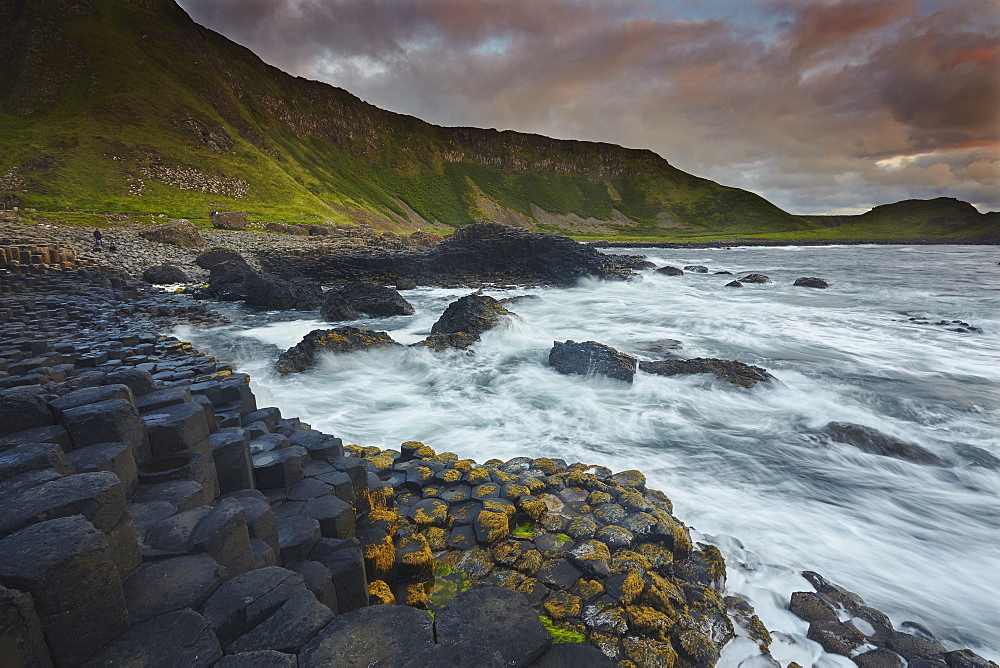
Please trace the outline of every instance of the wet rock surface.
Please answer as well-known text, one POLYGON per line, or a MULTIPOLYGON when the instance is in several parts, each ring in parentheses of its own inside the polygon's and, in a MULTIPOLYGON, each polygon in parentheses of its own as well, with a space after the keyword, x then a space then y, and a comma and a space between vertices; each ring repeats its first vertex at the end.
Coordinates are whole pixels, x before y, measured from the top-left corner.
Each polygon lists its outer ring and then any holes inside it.
POLYGON ((560 373, 582 375, 595 374, 602 375, 632 383, 636 368, 636 358, 620 352, 609 346, 594 341, 578 342, 568 340, 564 342, 555 341, 549 355, 549 365, 560 373))
POLYGON ((824 427, 823 432, 830 440, 851 445, 867 453, 890 457, 927 465, 942 467, 948 467, 948 463, 937 455, 921 446, 907 442, 866 426, 843 422, 830 422, 824 427))
POLYGON ((280 373, 285 374, 305 371, 315 365, 320 354, 324 352, 337 353, 346 353, 379 348, 400 346, 386 333, 367 329, 351 327, 341 327, 327 330, 314 330, 307 334, 300 343, 281 354, 274 368, 280 373))
POLYGON ((412 345, 418 347, 425 347, 440 351, 447 349, 466 349, 479 340, 483 333, 501 324, 515 314, 508 310, 501 302, 489 296, 475 293, 463 297, 451 303, 432 327, 431 336, 412 345))
POLYGON ((711 358, 696 358, 687 360, 675 360, 645 361, 639 362, 639 369, 647 373, 669 376, 711 373, 719 379, 744 388, 751 388, 761 382, 771 381, 775 378, 763 368, 750 365, 736 361, 711 358))
POLYGON ((824 279, 813 277, 802 277, 795 280, 793 284, 794 286, 824 289, 830 286, 824 279))

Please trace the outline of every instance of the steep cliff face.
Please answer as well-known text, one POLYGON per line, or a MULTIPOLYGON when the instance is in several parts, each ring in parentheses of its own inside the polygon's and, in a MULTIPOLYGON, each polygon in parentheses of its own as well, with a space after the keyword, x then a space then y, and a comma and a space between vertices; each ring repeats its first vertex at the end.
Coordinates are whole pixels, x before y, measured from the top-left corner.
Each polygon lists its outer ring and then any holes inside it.
POLYGON ((6 0, 0 10, 0 193, 17 192, 27 206, 145 212, 202 217, 209 208, 240 208, 263 220, 365 219, 386 227, 457 226, 484 220, 507 220, 550 231, 658 236, 679 229, 743 233, 810 229, 818 225, 788 214, 754 194, 686 174, 651 152, 598 143, 556 140, 536 135, 471 128, 445 128, 376 108, 341 89, 288 75, 262 62, 252 52, 195 23, 171 0, 6 0))

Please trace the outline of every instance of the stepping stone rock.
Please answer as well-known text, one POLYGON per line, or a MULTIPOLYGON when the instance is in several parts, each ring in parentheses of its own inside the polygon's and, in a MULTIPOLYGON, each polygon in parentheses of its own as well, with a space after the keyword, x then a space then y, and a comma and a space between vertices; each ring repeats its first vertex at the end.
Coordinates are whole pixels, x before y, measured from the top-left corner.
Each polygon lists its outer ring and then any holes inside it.
POLYGON ((312 592, 303 589, 292 594, 279 609, 274 612, 252 630, 236 640, 227 648, 227 652, 235 653, 262 650, 273 650, 287 652, 295 652, 306 643, 334 617, 334 613, 327 607, 318 602, 312 592))
POLYGON ((201 613, 209 622, 224 648, 241 636, 249 632, 283 605, 294 593, 306 590, 301 576, 291 571, 278 567, 268 567, 248 572, 236 577, 221 585, 209 598, 201 608, 201 613))
POLYGON ((263 650, 229 655, 224 657, 216 664, 216 668, 297 668, 298 664, 297 657, 293 654, 288 654, 272 650, 263 650))
POLYGON ((331 665, 340 668, 366 668, 370 666, 397 666, 416 654, 433 646, 434 637, 430 615, 425 611, 406 606, 392 605, 377 605, 340 615, 319 632, 310 642, 303 647, 299 655, 299 668, 324 668, 331 665))
POLYGON ((446 608, 438 612, 434 620, 437 643, 463 646, 472 645, 483 645, 486 649, 499 651, 508 666, 528 666, 544 654, 551 644, 551 637, 524 595, 496 585, 477 585, 453 599, 446 608))
POLYGON ((214 665, 222 656, 222 650, 218 640, 205 618, 190 609, 185 609, 164 614, 132 627, 95 655, 84 665, 88 668, 131 666, 168 666, 205 667, 214 665))
POLYGON ((341 614, 366 607, 369 601, 368 584, 363 555, 360 545, 356 539, 341 540, 331 539, 321 539, 316 544, 311 555, 311 559, 320 562, 329 569, 335 587, 339 610, 341 614))
POLYGON ((145 462, 152 458, 149 440, 146 433, 146 426, 134 405, 125 399, 111 399, 68 409, 63 412, 63 420, 72 440, 74 449, 103 442, 125 442, 133 446, 138 463, 145 462))
POLYGON ((532 664, 532 668, 577 668, 585 666, 589 668, 613 668, 619 664, 610 659, 594 646, 581 642, 568 642, 554 644, 538 661, 532 664))
POLYGON ((69 459, 80 473, 105 471, 115 474, 121 482, 126 498, 132 497, 138 489, 140 483, 132 446, 127 443, 99 443, 74 450, 69 455, 69 459))
POLYGON ((49 651, 45 643, 41 626, 31 596, 20 591, 0 586, 0 651, 4 664, 12 666, 36 666, 40 668, 51 668, 52 662, 49 651))
POLYGON ((132 623, 137 624, 157 616, 185 608, 198 608, 222 584, 229 579, 226 570, 207 555, 191 555, 143 565, 134 571, 123 583, 124 594, 132 623))
POLYGON ((75 467, 58 444, 40 443, 17 446, 0 454, 0 482, 27 472, 50 469, 61 475, 67 475, 75 473, 75 467))
POLYGON ((0 540, 0 585, 30 594, 43 631, 57 665, 78 665, 129 627, 129 620, 120 578, 108 552, 108 543, 105 536, 80 514, 38 523, 0 540))
MULTIPOLYGON (((495 649, 488 649, 480 645, 461 646, 448 644, 437 644, 417 652, 402 663, 401 668, 425 668, 429 666, 444 668, 459 668, 466 667, 487 668, 506 668, 506 664, 500 652, 495 649)), ((572 668, 580 668, 588 664, 575 664, 572 668)))

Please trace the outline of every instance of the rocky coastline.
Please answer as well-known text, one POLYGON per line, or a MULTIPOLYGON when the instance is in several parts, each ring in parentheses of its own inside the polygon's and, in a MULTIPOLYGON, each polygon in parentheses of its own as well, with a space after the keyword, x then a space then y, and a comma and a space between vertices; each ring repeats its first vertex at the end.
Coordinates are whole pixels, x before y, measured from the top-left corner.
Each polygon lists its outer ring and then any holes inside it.
MULTIPOLYGON (((182 322, 208 325, 222 321, 205 300, 165 292, 133 278, 152 266, 172 261, 196 281, 213 275, 194 262, 202 251, 145 239, 137 232, 115 231, 122 241, 118 255, 89 251, 85 230, 0 228, 0 486, 7 501, 0 525, 0 645, 13 665, 382 666, 712 666, 734 636, 752 639, 770 666, 770 634, 747 600, 725 594, 726 565, 717 547, 694 541, 665 494, 648 488, 643 474, 541 457, 479 463, 411 441, 389 450, 348 444, 255 401, 247 376, 163 333, 182 322)), ((788 609, 809 624, 808 638, 866 668, 903 666, 996 667, 968 650, 947 650, 926 629, 911 623, 894 628, 888 617, 815 573, 805 573, 814 590, 794 593, 788 609)), ((459 251, 429 257, 462 257, 437 278, 414 269, 427 259, 403 249, 405 271, 379 263, 344 277, 460 281, 476 273, 459 251)), ((253 272, 267 270, 272 234, 206 233, 206 244, 239 246, 253 272)), ((385 240, 342 240, 338 251, 288 245, 288 255, 386 256, 385 240)), ((480 281, 563 280, 540 269, 552 256, 535 265, 526 259, 511 276, 484 266, 480 281)), ((578 255, 565 274, 571 276, 604 270, 619 278, 625 265, 578 255)), ((553 247, 510 232, 527 257, 553 247)), ((444 327, 438 336, 454 336, 482 325, 444 327)))

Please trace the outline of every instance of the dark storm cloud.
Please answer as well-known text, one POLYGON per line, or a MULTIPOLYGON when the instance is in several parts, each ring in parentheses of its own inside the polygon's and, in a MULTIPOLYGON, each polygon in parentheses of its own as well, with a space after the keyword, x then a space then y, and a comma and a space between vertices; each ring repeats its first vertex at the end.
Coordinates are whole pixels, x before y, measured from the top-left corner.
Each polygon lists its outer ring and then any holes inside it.
POLYGON ((740 19, 722 2, 713 2, 719 18, 684 18, 694 5, 671 0, 341 0, 180 0, 195 19, 252 48, 266 60, 293 73, 339 85, 375 104, 441 124, 495 127, 651 148, 684 170, 757 192, 796 213, 854 210, 909 197, 954 196, 999 209, 997 137, 1000 108, 997 5, 990 0, 835 0, 821 1, 771 0, 739 5, 740 19))

